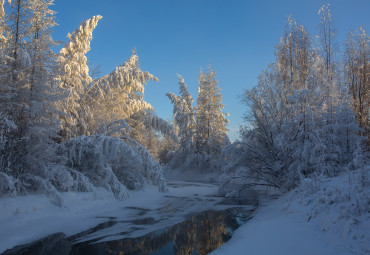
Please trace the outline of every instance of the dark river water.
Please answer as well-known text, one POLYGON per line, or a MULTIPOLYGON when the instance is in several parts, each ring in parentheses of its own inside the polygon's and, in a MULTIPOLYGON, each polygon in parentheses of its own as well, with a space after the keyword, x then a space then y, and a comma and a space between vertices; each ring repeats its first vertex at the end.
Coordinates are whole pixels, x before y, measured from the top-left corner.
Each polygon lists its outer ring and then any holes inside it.
MULTIPOLYGON (((229 240, 236 229, 251 218, 253 212, 258 204, 257 200, 226 199, 217 204, 229 205, 229 208, 221 210, 209 210, 192 215, 188 215, 184 221, 165 228, 159 229, 135 238, 125 238, 107 241, 102 238, 94 238, 84 241, 85 237, 102 230, 106 230, 113 226, 117 226, 120 222, 114 218, 109 218, 104 222, 92 228, 78 234, 67 237, 62 233, 56 233, 45 238, 26 245, 18 246, 4 252, 3 254, 101 254, 151 254, 155 255, 164 254, 207 254, 219 247, 229 240)), ((142 226, 146 226, 154 224, 156 220, 150 217, 144 217, 134 221, 135 227, 139 229, 142 226)), ((127 229, 122 229, 120 235, 125 236, 127 229)))

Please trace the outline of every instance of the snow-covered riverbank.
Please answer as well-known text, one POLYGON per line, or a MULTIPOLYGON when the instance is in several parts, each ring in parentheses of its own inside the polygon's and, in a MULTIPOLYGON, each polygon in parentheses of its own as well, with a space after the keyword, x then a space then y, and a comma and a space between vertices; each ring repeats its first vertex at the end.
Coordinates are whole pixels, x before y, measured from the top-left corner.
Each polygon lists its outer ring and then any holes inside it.
POLYGON ((118 223, 85 236, 82 241, 98 238, 103 241, 127 238, 132 238, 144 235, 155 230, 167 227, 183 221, 190 216, 209 209, 222 209, 230 206, 216 204, 223 199, 215 196, 218 186, 202 183, 176 182, 169 182, 169 192, 164 193, 158 192, 158 188, 148 186, 145 191, 130 191, 130 199, 123 201, 117 201, 112 194, 102 189, 95 193, 84 193, 70 192, 62 194, 66 206, 61 208, 53 205, 45 195, 33 195, 13 197, 0 197, 0 253, 17 245, 27 244, 55 233, 60 232, 70 236, 113 219, 118 223), (153 224, 141 225, 139 229, 135 224, 136 220, 152 218, 153 224), (129 232, 122 236, 122 230, 129 232))
POLYGON ((243 254, 266 255, 274 254, 279 255, 306 255, 341 255, 356 254, 360 255, 370 254, 370 219, 369 202, 370 192, 368 183, 361 187, 353 185, 355 178, 359 177, 359 171, 334 178, 306 184, 274 201, 270 201, 266 204, 262 202, 256 212, 255 217, 236 230, 231 240, 211 254, 213 255, 224 254, 243 254))
POLYGON ((2 226, 0 230, 0 253, 17 245, 29 243, 36 240, 57 232, 62 232, 68 235, 74 234, 94 226, 104 221, 104 218, 98 218, 96 217, 116 214, 125 205, 133 203, 136 197, 140 197, 142 203, 148 202, 149 196, 151 203, 145 204, 153 204, 160 197, 160 193, 154 189, 150 192, 132 192, 129 200, 125 201, 118 201, 109 193, 103 189, 99 189, 98 193, 84 192, 68 192, 62 194, 65 203, 65 207, 59 207, 52 204, 47 196, 42 194, 13 197, 0 197, 0 225, 2 226))
MULTIPOLYGON (((86 193, 70 192, 62 194, 66 207, 54 206, 45 195, 34 195, 0 198, 0 253, 17 245, 27 244, 55 233, 60 232, 70 236, 114 219, 116 223, 82 236, 81 241, 96 239, 105 241, 139 237, 160 229, 182 222, 190 216, 208 210, 221 210, 231 206, 218 204, 223 198, 215 196, 219 187, 213 184, 189 182, 169 181, 169 192, 161 194, 155 186, 148 186, 145 191, 130 191, 130 199, 123 201, 117 201, 112 194, 100 188, 97 193, 86 193), (152 223, 138 227, 134 221, 151 219, 152 223), (122 235, 122 229, 128 232, 122 235)), ((243 254, 247 251, 251 254, 308 254, 370 254, 370 216, 367 210, 369 194, 369 186, 353 187, 353 178, 359 177, 360 172, 349 175, 344 175, 334 178, 307 183, 299 188, 276 199, 260 197, 260 204, 252 219, 235 231, 231 240, 211 254, 243 254)))

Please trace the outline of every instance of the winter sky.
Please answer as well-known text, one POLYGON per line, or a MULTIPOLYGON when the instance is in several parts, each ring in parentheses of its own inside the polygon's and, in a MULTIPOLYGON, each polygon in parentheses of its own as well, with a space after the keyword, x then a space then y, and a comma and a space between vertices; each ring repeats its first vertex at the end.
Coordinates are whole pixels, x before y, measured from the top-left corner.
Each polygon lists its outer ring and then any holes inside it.
POLYGON ((230 115, 229 135, 232 141, 238 137, 239 125, 244 123, 242 118, 247 108, 239 102, 244 89, 252 88, 256 83, 258 74, 270 63, 274 61, 274 47, 281 37, 287 18, 290 14, 313 35, 317 35, 319 21, 318 10, 324 4, 330 4, 337 36, 337 45, 340 51, 348 31, 357 29, 361 24, 369 34, 370 27, 370 0, 335 0, 330 1, 312 0, 168 0, 55 0, 54 10, 58 12, 57 19, 59 26, 55 29, 54 40, 67 41, 66 35, 78 27, 81 22, 95 15, 102 15, 103 17, 93 34, 93 39, 88 57, 92 64, 101 66, 102 75, 109 73, 118 65, 123 63, 131 54, 131 50, 136 47, 140 60, 142 70, 148 71, 159 78, 159 82, 150 82, 145 91, 145 100, 153 105, 158 115, 165 119, 170 119, 172 115, 172 106, 165 94, 171 92, 178 93, 178 82, 176 74, 181 74, 185 80, 192 95, 196 99, 199 69, 207 70, 209 63, 216 71, 223 96, 224 108, 230 115))

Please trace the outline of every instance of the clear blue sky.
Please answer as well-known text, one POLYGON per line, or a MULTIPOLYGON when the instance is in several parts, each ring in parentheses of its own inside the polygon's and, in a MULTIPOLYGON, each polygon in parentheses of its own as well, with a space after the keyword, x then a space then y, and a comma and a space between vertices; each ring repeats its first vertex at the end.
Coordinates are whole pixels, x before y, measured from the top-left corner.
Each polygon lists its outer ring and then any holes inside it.
POLYGON ((118 65, 123 63, 131 54, 131 50, 136 46, 142 69, 150 72, 159 78, 159 83, 151 83, 146 87, 145 99, 154 106, 158 115, 165 119, 172 117, 172 106, 165 95, 168 92, 178 93, 177 73, 183 76, 193 97, 196 98, 198 76, 201 68, 206 69, 210 63, 216 71, 220 86, 222 90, 225 109, 230 115, 229 135, 232 141, 238 137, 238 126, 243 123, 242 117, 246 109, 240 102, 239 96, 247 89, 253 87, 261 70, 274 61, 274 47, 281 37, 287 18, 290 14, 314 36, 318 33, 319 16, 317 14, 319 8, 324 4, 330 3, 337 34, 337 43, 340 50, 347 32, 351 29, 356 30, 361 24, 370 34, 370 0, 335 0, 330 1, 310 0, 239 0, 165 0, 55 0, 54 10, 57 11, 57 21, 59 25, 55 30, 54 39, 65 41, 67 33, 77 28, 81 22, 95 15, 102 15, 103 18, 94 32, 88 59, 95 65, 100 65, 103 76, 110 72, 118 65))

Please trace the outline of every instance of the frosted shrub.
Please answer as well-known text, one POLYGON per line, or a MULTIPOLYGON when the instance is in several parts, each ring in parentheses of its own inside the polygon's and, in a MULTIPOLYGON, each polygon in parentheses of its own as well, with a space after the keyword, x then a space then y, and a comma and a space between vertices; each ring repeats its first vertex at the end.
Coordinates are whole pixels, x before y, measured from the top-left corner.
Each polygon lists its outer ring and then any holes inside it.
POLYGON ((73 188, 75 185, 75 181, 72 175, 71 174, 70 169, 62 165, 51 165, 45 172, 45 179, 48 179, 54 187, 61 191, 78 190, 73 188))
POLYGON ((40 177, 40 176, 29 174, 25 174, 22 178, 22 185, 26 187, 28 192, 42 192, 47 195, 52 203, 56 205, 61 207, 65 205, 62 198, 60 194, 57 189, 53 186, 49 180, 40 177))
MULTIPOLYGON (((167 188, 163 178, 159 164, 153 159, 148 151, 143 146, 132 140, 126 137, 127 143, 118 138, 109 137, 100 135, 101 136, 82 136, 63 143, 64 148, 63 153, 67 160, 67 166, 79 172, 87 177, 87 180, 80 176, 80 180, 84 182, 88 180, 95 186, 102 186, 113 193, 119 199, 123 199, 127 197, 127 188, 134 190, 143 189, 147 183, 158 186, 160 191, 165 191, 167 188)), ((82 187, 89 187, 89 184, 82 184, 82 187)))

